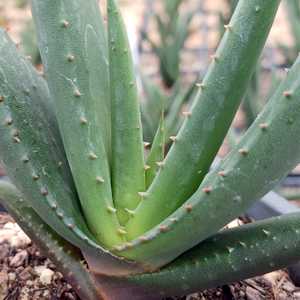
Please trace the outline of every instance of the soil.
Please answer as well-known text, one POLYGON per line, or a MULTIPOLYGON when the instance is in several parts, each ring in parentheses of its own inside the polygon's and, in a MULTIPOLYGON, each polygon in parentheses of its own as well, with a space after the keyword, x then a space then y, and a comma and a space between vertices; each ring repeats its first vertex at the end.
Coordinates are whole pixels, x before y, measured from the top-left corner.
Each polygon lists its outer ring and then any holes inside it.
MULTIPOLYGON (((57 271, 55 265, 47 258, 42 255, 36 247, 8 214, 4 213, 0 213, 0 300, 74 300, 80 300, 72 288, 63 278, 62 274, 57 271)), ((283 300, 285 299, 300 300, 300 288, 296 287, 284 270, 281 270, 258 277, 198 293, 192 294, 182 298, 177 298, 176 300, 250 300, 270 299, 283 300)), ((167 300, 174 300, 174 298, 168 298, 167 300)))
POLYGON ((63 278, 62 274, 57 272, 54 264, 48 259, 41 254, 37 248, 23 232, 9 215, 2 213, 0 216, 0 300, 39 300, 37 299, 53 300, 59 299, 66 300, 74 300, 79 299, 71 287, 63 278))

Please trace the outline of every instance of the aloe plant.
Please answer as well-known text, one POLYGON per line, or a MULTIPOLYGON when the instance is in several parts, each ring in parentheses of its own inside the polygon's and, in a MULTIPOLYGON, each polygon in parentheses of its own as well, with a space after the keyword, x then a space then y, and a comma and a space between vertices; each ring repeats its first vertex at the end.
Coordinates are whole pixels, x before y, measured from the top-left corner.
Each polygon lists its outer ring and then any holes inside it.
POLYGON ((46 80, 39 76, 29 61, 22 57, 5 32, 0 32, 0 156, 12 183, 0 181, 0 200, 44 253, 55 261, 82 299, 157 299, 171 295, 180 295, 271 271, 292 264, 300 259, 300 215, 293 214, 228 230, 221 230, 227 223, 241 214, 257 199, 273 188, 299 160, 300 146, 298 139, 300 132, 300 59, 298 59, 267 104, 238 144, 216 168, 208 170, 222 143, 253 73, 279 5, 279 0, 240 1, 206 75, 190 109, 184 113, 185 120, 178 134, 172 137, 173 144, 166 156, 162 148, 165 132, 163 115, 147 161, 144 157, 141 120, 134 72, 125 29, 115 0, 107 0, 108 29, 104 25, 96 0, 32 0, 32 8, 46 80))
POLYGON ((168 89, 174 86, 180 74, 180 70, 181 52, 190 34, 190 25, 195 13, 193 12, 189 12, 185 14, 181 14, 179 11, 184 0, 163 0, 163 10, 162 14, 155 13, 154 16, 155 23, 158 29, 159 37, 159 41, 155 42, 144 29, 142 32, 142 38, 146 40, 150 44, 152 49, 159 60, 160 72, 163 82, 168 89))
POLYGON ((299 28, 300 22, 300 4, 299 0, 285 0, 285 2, 284 2, 287 14, 287 19, 292 34, 293 40, 293 44, 290 48, 285 45, 280 43, 280 48, 282 51, 286 59, 288 64, 291 64, 299 52, 300 48, 300 32, 299 28))

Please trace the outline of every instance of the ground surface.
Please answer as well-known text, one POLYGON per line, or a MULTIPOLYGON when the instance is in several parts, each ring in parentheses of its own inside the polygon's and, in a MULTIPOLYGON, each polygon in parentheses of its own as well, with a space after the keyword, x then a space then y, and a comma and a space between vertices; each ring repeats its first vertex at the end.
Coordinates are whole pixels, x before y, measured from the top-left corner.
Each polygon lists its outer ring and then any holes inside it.
MULTIPOLYGON (((79 300, 76 294, 60 273, 56 271, 55 265, 41 254, 37 248, 21 230, 9 215, 2 213, 0 215, 0 300, 79 300)), ((186 296, 179 300, 239 300, 243 299, 248 300, 272 299, 281 300, 289 299, 294 300, 300 300, 300 288, 295 287, 285 271, 277 271, 258 277, 207 291, 186 296)))
POLYGON ((0 300, 37 300, 45 299, 54 300, 58 299, 67 300, 72 300, 79 299, 69 284, 64 281, 63 277, 56 269, 49 259, 42 256, 36 247, 7 214, 1 214, 0 217, 0 300))

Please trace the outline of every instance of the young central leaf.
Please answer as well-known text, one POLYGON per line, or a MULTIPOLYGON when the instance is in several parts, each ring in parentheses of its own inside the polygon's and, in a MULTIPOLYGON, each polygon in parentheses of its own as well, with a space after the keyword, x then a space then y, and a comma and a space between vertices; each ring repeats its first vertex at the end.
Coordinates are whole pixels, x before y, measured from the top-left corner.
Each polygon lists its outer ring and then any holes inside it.
POLYGON ((114 0, 108 0, 108 25, 109 47, 110 71, 111 93, 112 129, 112 185, 113 197, 120 223, 123 224, 129 219, 131 210, 135 209, 142 197, 140 195, 145 189, 145 178, 142 135, 138 97, 133 65, 126 31, 119 11, 114 0))

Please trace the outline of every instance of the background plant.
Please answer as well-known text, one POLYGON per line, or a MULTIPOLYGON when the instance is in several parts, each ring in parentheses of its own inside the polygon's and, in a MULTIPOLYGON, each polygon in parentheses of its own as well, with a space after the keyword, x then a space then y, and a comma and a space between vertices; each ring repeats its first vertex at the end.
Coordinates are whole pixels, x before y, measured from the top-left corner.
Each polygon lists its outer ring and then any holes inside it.
POLYGON ((273 188, 299 160, 300 108, 298 98, 300 94, 300 60, 298 59, 267 104, 237 145, 214 170, 209 169, 225 137, 254 71, 280 2, 272 0, 240 1, 203 81, 197 83, 198 90, 191 108, 184 113, 185 120, 177 135, 172 137, 173 143, 167 155, 163 154, 164 123, 162 118, 146 164, 143 149, 142 130, 135 77, 125 29, 115 0, 108 0, 108 28, 104 27, 96 0, 57 1, 49 0, 32 0, 32 10, 38 34, 39 45, 47 81, 39 76, 28 60, 22 57, 5 32, 1 30, 0 43, 0 147, 1 159, 13 184, 0 182, 1 200, 33 240, 59 264, 60 268, 83 299, 158 299, 166 295, 178 295, 271 271, 299 261, 300 235, 300 214, 293 214, 228 230, 220 230, 231 220, 239 216, 257 199, 273 188), (87 268, 79 264, 82 257, 87 264, 87 268))
POLYGON ((29 0, 16 0, 16 3, 19 8, 24 8, 29 4, 29 0))
POLYGON ((287 0, 284 2, 288 18, 289 26, 292 34, 293 40, 293 44, 290 48, 280 43, 280 47, 287 61, 286 60, 287 65, 289 65, 294 61, 298 54, 300 49, 300 32, 299 28, 300 22, 300 4, 299 0, 287 0))
POLYGON ((160 67, 160 74, 166 87, 170 88, 175 84, 180 74, 180 61, 181 59, 180 54, 190 34, 190 25, 195 12, 189 12, 185 14, 180 13, 180 7, 183 3, 183 0, 162 0, 163 8, 162 14, 155 13, 153 16, 159 37, 159 41, 155 42, 152 37, 150 37, 146 31, 142 31, 142 38, 149 42, 152 49, 158 58, 160 67))
POLYGON ((153 141, 162 112, 165 116, 166 139, 164 140, 168 143, 169 137, 175 135, 182 122, 181 112, 184 104, 189 105, 194 91, 194 82, 187 88, 182 87, 180 72, 180 65, 182 52, 185 44, 190 34, 190 26, 195 12, 183 13, 179 10, 184 1, 180 0, 173 1, 165 0, 162 1, 163 11, 159 13, 157 10, 151 15, 158 30, 159 38, 159 42, 154 42, 153 38, 148 35, 147 31, 144 28, 141 33, 141 37, 150 44, 151 48, 159 62, 160 70, 163 86, 156 84, 149 78, 141 74, 142 84, 144 99, 141 103, 141 108, 143 128, 143 133, 145 141, 149 142, 153 141))

